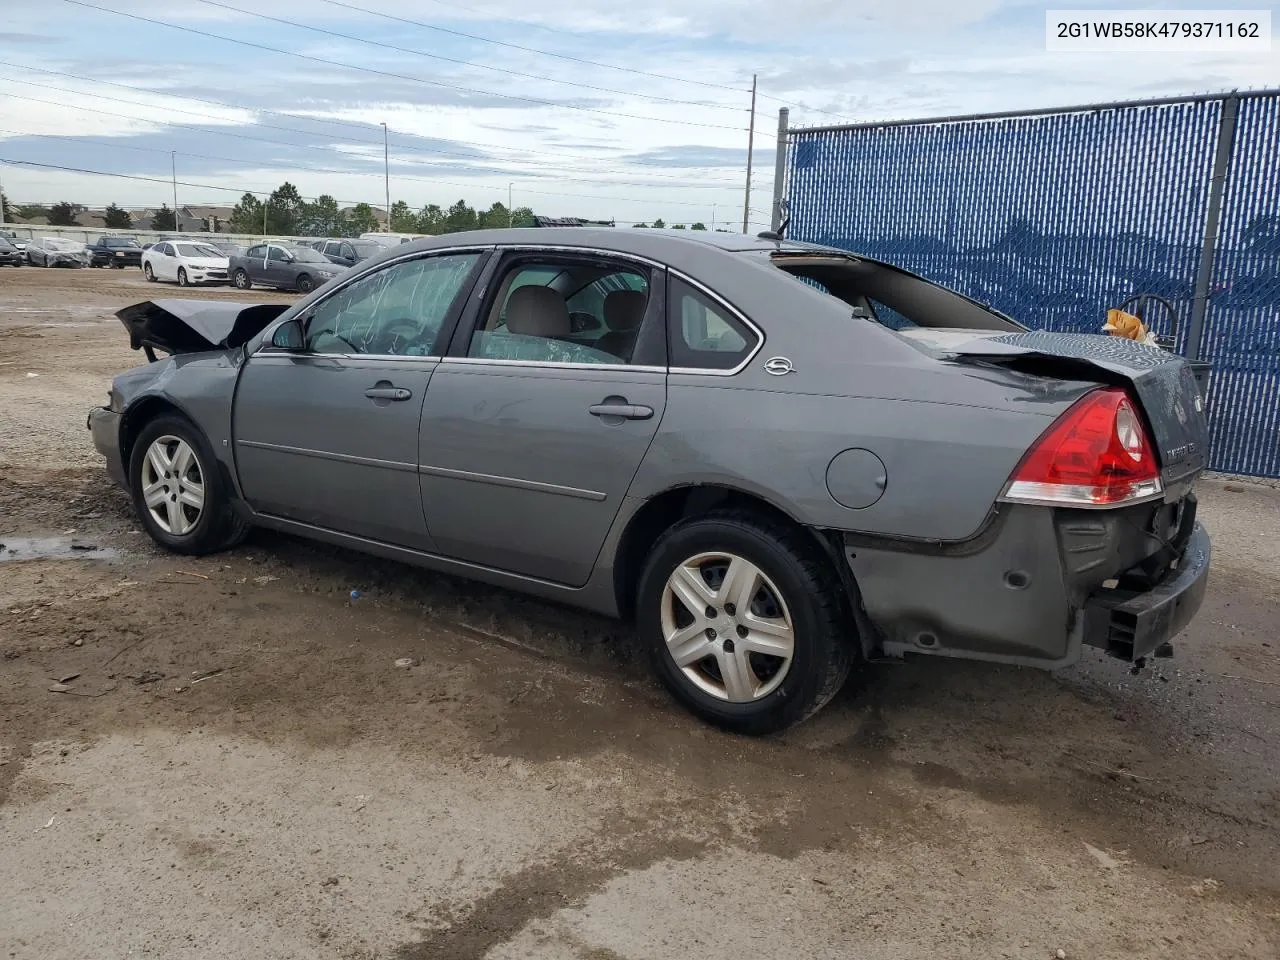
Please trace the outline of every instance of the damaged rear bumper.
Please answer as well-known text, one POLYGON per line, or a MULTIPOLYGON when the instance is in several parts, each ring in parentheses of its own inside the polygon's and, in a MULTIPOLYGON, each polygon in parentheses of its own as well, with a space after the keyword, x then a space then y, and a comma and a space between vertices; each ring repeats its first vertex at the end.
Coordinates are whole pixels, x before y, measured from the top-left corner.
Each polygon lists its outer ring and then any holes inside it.
POLYGON ((87 419, 87 427, 91 433, 95 448, 105 458, 107 471, 112 480, 124 488, 128 486, 127 475, 122 459, 120 444, 120 430, 122 415, 104 407, 95 407, 90 410, 87 419))
POLYGON ((1110 654, 1128 660, 1137 660, 1148 655, 1182 631, 1200 608, 1207 588, 1211 553, 1211 541, 1203 526, 1196 524, 1178 565, 1159 583, 1145 592, 1128 591, 1119 589, 1103 591, 1090 598, 1084 606, 1084 643, 1105 649, 1110 654))

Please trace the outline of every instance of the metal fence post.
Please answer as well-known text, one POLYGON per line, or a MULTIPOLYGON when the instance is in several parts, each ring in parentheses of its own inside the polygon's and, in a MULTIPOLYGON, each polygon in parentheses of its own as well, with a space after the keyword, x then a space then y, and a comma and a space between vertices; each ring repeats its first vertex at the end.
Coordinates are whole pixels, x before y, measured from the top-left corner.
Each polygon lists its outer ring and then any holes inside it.
POLYGON ((1197 276, 1186 344, 1187 359, 1199 359, 1216 252, 1225 183, 1232 156, 1240 100, 1238 96, 1229 96, 1224 101, 1219 123, 1216 150, 1211 178, 1201 256, 1197 276))
POLYGON ((779 111, 773 196, 771 212, 771 230, 777 232, 781 224, 782 204, 785 194, 785 183, 787 158, 789 109, 783 106, 779 111))

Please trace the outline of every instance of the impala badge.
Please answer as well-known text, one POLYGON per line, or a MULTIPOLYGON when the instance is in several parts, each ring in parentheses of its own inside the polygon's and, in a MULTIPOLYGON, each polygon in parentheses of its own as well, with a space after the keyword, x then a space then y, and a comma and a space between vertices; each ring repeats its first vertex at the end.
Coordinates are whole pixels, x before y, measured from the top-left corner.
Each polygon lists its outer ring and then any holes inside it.
POLYGON ((782 376, 793 372, 794 368, 792 362, 787 358, 779 356, 768 359, 764 364, 764 368, 767 373, 776 376, 782 376))

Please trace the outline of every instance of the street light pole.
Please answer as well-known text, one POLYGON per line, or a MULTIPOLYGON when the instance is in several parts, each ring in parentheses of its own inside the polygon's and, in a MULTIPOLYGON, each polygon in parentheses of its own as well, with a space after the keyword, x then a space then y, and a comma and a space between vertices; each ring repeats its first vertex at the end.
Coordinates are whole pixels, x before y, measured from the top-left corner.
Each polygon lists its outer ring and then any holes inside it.
POLYGON ((171 162, 172 184, 174 208, 173 210, 174 232, 178 232, 178 207, 176 177, 176 151, 171 151, 171 162))
POLYGON ((386 231, 391 232, 391 209, 389 175, 389 159, 388 132, 387 125, 384 121, 382 124, 384 132, 384 171, 385 189, 386 213, 387 217, 386 224, 386 231))
POLYGON ((755 115, 756 111, 757 76, 753 73, 751 100, 746 178, 742 234, 748 233, 749 223, 752 169, 755 115))

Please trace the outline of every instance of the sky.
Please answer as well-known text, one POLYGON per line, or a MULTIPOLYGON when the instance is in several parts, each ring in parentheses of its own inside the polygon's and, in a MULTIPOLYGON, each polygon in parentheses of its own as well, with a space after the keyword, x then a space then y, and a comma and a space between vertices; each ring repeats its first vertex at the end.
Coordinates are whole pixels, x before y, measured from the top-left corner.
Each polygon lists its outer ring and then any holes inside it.
MULTIPOLYGON (((1280 42, 1268 53, 1086 54, 1045 52, 1045 9, 1135 9, 1144 5, 979 0, 647 0, 643 5, 607 0, 273 0, 269 5, 248 0, 0 0, 0 161, 0 181, 10 201, 139 207, 172 203, 175 170, 179 204, 232 205, 245 190, 265 194, 287 179, 307 198, 328 193, 344 204, 383 204, 388 169, 392 201, 447 206, 460 198, 479 208, 509 200, 543 215, 742 227, 752 74, 759 76, 750 226, 768 227, 779 107, 788 105, 793 127, 1053 106, 1280 85, 1280 42)), ((1161 0, 1158 9, 1212 7, 1161 0)))

